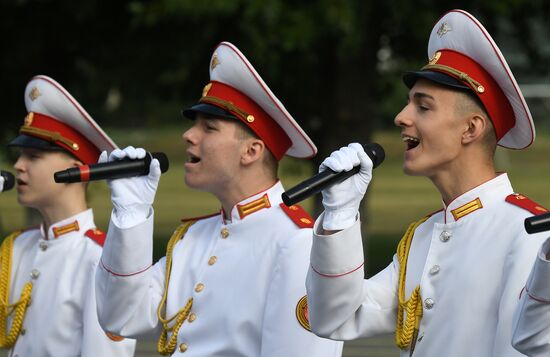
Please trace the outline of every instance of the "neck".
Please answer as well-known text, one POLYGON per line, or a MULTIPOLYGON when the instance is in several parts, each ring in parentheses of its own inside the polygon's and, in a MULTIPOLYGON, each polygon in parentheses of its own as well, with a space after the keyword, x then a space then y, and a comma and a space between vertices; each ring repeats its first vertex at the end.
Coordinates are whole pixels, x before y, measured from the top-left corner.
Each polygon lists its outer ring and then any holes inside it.
POLYGON ((226 219, 231 217, 231 212, 234 206, 243 200, 256 194, 266 190, 273 186, 277 182, 274 179, 262 178, 256 176, 252 176, 247 179, 242 179, 234 183, 225 189, 218 192, 213 192, 220 202, 226 219))
POLYGON ((453 163, 451 168, 442 171, 433 176, 429 177, 440 192, 443 202, 447 205, 455 199, 465 193, 497 176, 492 160, 484 161, 478 159, 476 160, 465 160, 453 163))
POLYGON ((84 211, 88 209, 84 195, 79 199, 77 199, 74 197, 70 200, 67 199, 63 200, 62 199, 50 205, 46 205, 38 208, 38 209, 41 214, 44 224, 44 228, 46 232, 51 225, 55 223, 75 215, 84 211))

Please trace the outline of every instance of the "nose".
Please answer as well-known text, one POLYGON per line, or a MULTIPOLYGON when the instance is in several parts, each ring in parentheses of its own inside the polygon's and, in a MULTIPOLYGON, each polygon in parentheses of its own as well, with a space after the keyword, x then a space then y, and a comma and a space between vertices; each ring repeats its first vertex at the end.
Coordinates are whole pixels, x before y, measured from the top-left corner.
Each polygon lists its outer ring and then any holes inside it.
POLYGON ((185 142, 189 144, 193 144, 195 142, 196 138, 195 131, 195 126, 197 125, 194 125, 192 126, 182 134, 182 138, 185 142))
POLYGON ((24 170, 24 166, 23 161, 21 156, 19 156, 17 160, 14 164, 13 166, 16 171, 19 172, 23 172, 24 170))
POLYGON ((394 124, 399 127, 403 127, 410 126, 412 122, 411 121, 410 116, 408 113, 408 108, 411 104, 407 104, 396 116, 394 120, 394 124))

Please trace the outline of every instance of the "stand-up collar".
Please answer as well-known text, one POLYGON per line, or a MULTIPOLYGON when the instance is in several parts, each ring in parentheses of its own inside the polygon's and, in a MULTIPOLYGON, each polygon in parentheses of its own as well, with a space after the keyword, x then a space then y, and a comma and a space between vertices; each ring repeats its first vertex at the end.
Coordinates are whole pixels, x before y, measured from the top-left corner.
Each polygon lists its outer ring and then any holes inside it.
POLYGON ((87 210, 53 224, 49 227, 46 235, 44 229, 44 224, 42 224, 40 229, 44 239, 49 240, 54 240, 72 236, 75 233, 82 236, 87 230, 95 228, 92 209, 87 209, 87 210))
POLYGON ((502 202, 509 194, 513 193, 513 189, 506 173, 502 173, 496 177, 478 186, 456 198, 447 206, 443 202, 446 223, 457 221, 475 212, 491 206, 494 204, 502 202))
POLYGON ((277 181, 275 184, 266 190, 260 192, 241 201, 234 206, 231 211, 231 222, 236 222, 244 219, 249 216, 262 211, 271 207, 278 206, 282 201, 281 195, 285 191, 280 181, 277 181))

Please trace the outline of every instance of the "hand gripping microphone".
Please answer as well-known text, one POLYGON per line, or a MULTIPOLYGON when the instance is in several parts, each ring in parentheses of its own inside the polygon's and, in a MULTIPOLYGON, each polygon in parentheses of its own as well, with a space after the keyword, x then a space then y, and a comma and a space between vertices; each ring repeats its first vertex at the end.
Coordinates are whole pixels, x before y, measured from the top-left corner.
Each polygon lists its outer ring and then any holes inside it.
POLYGON ((524 222, 524 226, 527 233, 532 234, 550 230, 550 212, 543 214, 526 218, 524 222))
MULTIPOLYGON (((293 187, 282 194, 282 199, 286 206, 290 206, 299 202, 313 195, 318 193, 325 188, 329 187, 346 179, 352 176, 360 171, 360 165, 353 167, 350 171, 335 172, 329 169, 323 171, 293 187)), ((383 148, 377 143, 371 143, 363 146, 366 153, 373 162, 373 169, 380 165, 385 160, 385 153, 383 148)))
POLYGON ((148 175, 151 161, 154 157, 159 161, 162 174, 167 171, 169 167, 169 162, 167 156, 161 152, 155 152, 151 153, 147 152, 146 156, 141 159, 125 159, 102 163, 78 166, 54 173, 54 182, 61 183, 85 182, 94 180, 111 179, 148 175))
POLYGON ((0 170, 0 175, 4 180, 3 186, 0 190, 0 192, 8 191, 9 190, 13 188, 15 183, 15 178, 13 174, 7 171, 0 170))

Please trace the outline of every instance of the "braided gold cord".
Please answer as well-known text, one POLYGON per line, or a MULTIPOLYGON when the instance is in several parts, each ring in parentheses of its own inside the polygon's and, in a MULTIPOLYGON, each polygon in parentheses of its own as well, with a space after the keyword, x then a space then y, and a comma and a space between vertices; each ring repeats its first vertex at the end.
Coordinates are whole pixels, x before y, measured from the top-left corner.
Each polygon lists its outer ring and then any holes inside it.
POLYGON ((395 339, 395 343, 400 349, 404 350, 410 347, 414 337, 418 331, 423 312, 420 291, 420 286, 416 287, 409 298, 405 301, 405 288, 407 261, 410 248, 415 231, 417 227, 429 218, 429 216, 411 224, 400 242, 397 249, 397 256, 399 264, 398 299, 399 299, 398 306, 395 339))
POLYGON ((77 151, 78 149, 78 144, 64 137, 58 132, 53 132, 33 127, 22 126, 19 133, 27 134, 36 135, 42 138, 47 139, 52 142, 61 142, 77 151))
POLYGON ((470 87, 470 88, 479 93, 484 93, 485 89, 483 85, 468 75, 468 74, 445 65, 437 64, 428 64, 422 68, 422 70, 431 69, 439 70, 445 72, 455 75, 460 80, 467 83, 470 87))
POLYGON ((246 120, 249 115, 250 114, 246 112, 240 108, 236 106, 231 102, 226 101, 215 97, 209 96, 204 96, 198 101, 201 103, 207 103, 221 106, 222 107, 226 110, 239 116, 241 119, 246 120))
POLYGON ((173 234, 168 243, 166 257, 166 270, 165 285, 162 299, 157 310, 157 316, 162 325, 162 330, 157 345, 157 350, 160 355, 170 355, 175 351, 178 333, 183 323, 187 318, 192 307, 193 299, 189 299, 186 305, 170 318, 163 317, 163 313, 167 314, 164 307, 166 303, 171 270, 173 248, 178 241, 183 238, 190 226, 196 222, 194 221, 188 221, 179 226, 173 234), (167 326, 174 320, 176 321, 172 327, 167 326), (170 339, 166 336, 171 332, 170 339))
POLYGON ((0 347, 5 348, 11 348, 15 343, 21 330, 27 307, 30 303, 33 283, 29 282, 25 284, 20 295, 20 299, 14 304, 9 304, 12 252, 14 239, 20 235, 21 231, 17 231, 6 238, 3 242, 0 248, 0 339, 0 347), (11 327, 8 333, 8 317, 13 314, 13 319, 11 327))

